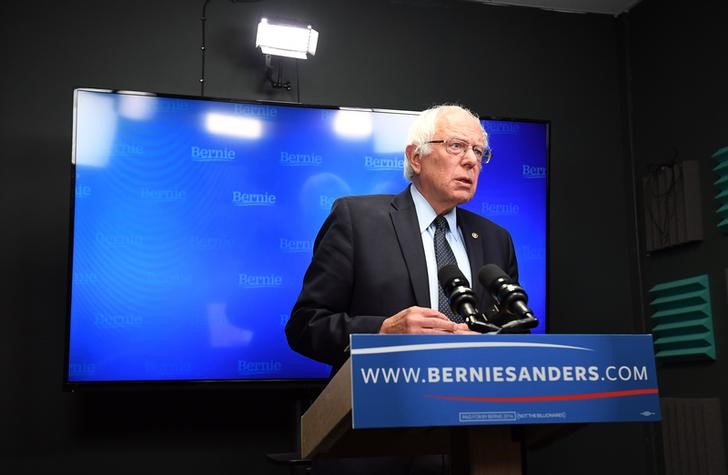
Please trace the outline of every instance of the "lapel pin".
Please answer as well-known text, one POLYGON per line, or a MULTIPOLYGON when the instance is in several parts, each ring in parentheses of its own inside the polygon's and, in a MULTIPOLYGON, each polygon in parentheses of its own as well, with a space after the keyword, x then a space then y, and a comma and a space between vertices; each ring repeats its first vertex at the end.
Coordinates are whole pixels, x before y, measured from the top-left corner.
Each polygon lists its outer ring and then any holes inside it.
POLYGON ((479 236, 480 235, 476 232, 472 232, 471 234, 472 238, 477 239, 479 236))

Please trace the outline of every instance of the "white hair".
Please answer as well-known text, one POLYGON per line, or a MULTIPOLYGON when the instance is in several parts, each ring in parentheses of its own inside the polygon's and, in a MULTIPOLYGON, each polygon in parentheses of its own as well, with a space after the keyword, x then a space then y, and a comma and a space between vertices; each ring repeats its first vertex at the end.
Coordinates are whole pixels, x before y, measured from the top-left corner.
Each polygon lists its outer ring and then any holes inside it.
MULTIPOLYGON (((435 106, 421 112, 410 127, 407 140, 407 145, 414 145, 416 148, 415 152, 424 155, 431 153, 431 145, 427 143, 434 137, 439 120, 442 115, 457 111, 465 112, 470 115, 480 123, 480 118, 470 110, 462 106, 455 104, 444 104, 435 106)), ((405 152, 404 169, 404 177, 411 182, 414 172, 405 152)), ((485 146, 487 147, 488 135, 483 128, 483 135, 485 146)))

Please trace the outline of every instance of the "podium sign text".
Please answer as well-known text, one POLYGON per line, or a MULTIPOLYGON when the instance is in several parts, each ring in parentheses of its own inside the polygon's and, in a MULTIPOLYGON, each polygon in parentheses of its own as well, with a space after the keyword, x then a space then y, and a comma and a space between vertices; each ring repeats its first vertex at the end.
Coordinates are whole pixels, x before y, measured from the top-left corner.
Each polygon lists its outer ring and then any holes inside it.
POLYGON ((652 340, 651 335, 533 335, 351 335, 352 400, 352 424, 355 429, 367 428, 479 425, 651 421, 660 421, 660 409, 652 340))

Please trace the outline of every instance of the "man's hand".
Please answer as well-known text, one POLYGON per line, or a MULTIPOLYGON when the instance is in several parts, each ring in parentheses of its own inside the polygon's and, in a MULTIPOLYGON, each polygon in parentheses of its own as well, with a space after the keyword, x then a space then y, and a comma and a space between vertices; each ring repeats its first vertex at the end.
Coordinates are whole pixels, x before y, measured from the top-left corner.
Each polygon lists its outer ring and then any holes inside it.
POLYGON ((460 324, 450 321, 448 317, 436 310, 428 308, 414 306, 406 309, 384 320, 379 331, 380 334, 442 334, 444 333, 473 334, 477 333, 469 330, 466 324, 460 324))

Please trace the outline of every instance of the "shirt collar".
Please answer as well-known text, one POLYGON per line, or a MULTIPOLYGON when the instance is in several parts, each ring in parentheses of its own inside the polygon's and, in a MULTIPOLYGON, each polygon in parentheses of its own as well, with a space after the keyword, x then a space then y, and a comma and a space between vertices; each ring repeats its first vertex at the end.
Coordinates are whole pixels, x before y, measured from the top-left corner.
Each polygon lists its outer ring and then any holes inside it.
MULTIPOLYGON (((413 183, 410 187, 411 195, 414 203, 418 220, 420 233, 422 233, 431 226, 437 215, 432 207, 426 199, 413 183)), ((456 207, 444 215, 448 223, 450 231, 453 232, 457 229, 456 207)))

